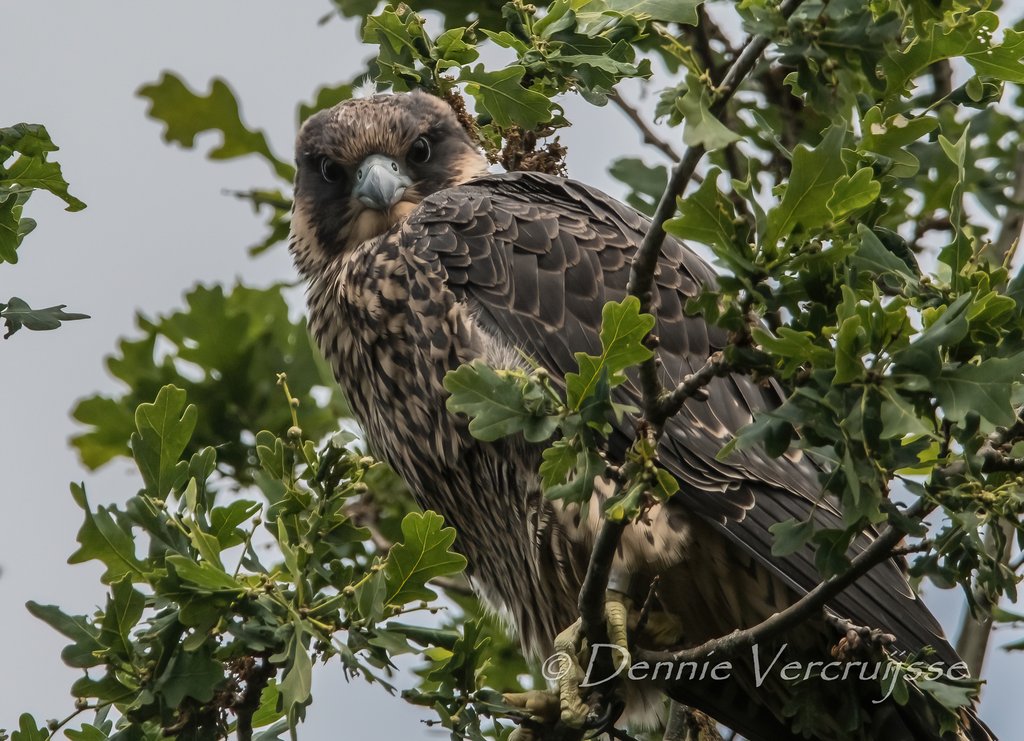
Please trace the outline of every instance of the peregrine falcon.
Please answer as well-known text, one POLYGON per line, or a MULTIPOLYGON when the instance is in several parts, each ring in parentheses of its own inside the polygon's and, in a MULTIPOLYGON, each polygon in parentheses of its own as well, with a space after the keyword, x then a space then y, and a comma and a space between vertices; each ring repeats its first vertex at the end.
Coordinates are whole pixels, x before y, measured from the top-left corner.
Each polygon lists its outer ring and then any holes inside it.
MULTIPOLYGON (((528 172, 489 174, 486 161, 446 103, 421 91, 346 101, 307 120, 298 136, 296 184, 290 250, 308 288, 309 328, 340 383, 372 449, 406 481, 420 505, 440 513, 458 532, 456 547, 468 558, 470 580, 483 601, 507 620, 529 656, 546 657, 559 634, 579 617, 577 599, 600 521, 598 505, 585 508, 548 500, 542 494, 538 468, 543 447, 517 436, 484 443, 469 434, 467 419, 446 409, 445 374, 476 359, 496 368, 521 367, 524 355, 546 370, 557 385, 576 368, 575 352, 599 353, 602 306, 625 297, 630 262, 650 223, 646 217, 592 187, 569 179, 528 172)), ((678 479, 681 491, 625 531, 616 559, 616 589, 626 605, 642 604, 656 576, 659 583, 650 618, 629 637, 636 646, 686 647, 757 624, 792 603, 821 581, 810 545, 785 556, 773 555, 770 525, 796 517, 823 527, 841 527, 841 513, 821 496, 818 468, 798 453, 776 458, 748 449, 719 460, 717 453, 759 410, 780 404, 780 391, 738 375, 725 375, 707 386, 708 399, 692 399, 664 426, 659 462, 678 479)), ((693 676, 668 688, 675 699, 701 709, 751 739, 926 739, 991 738, 971 708, 960 713, 959 729, 941 734, 924 698, 896 704, 879 681, 783 681, 771 661, 828 662, 839 634, 824 618, 808 622, 753 658, 736 659, 727 677, 693 676), (799 711, 801 695, 815 712, 799 711)), ((669 387, 696 370, 728 342, 727 333, 684 311, 686 301, 717 281, 712 268, 671 236, 664 244, 655 278, 654 307, 662 381, 669 387)), ((876 567, 830 603, 830 615, 892 634, 903 656, 930 646, 935 660, 950 668, 959 661, 937 622, 908 585, 899 565, 894 560, 876 567)), ((632 713, 656 722, 660 702, 651 701, 655 680, 640 679, 631 696, 632 713)), ((634 418, 614 422, 608 457, 621 460, 634 435, 634 418)), ((636 379, 616 388, 617 402, 641 407, 636 379)))

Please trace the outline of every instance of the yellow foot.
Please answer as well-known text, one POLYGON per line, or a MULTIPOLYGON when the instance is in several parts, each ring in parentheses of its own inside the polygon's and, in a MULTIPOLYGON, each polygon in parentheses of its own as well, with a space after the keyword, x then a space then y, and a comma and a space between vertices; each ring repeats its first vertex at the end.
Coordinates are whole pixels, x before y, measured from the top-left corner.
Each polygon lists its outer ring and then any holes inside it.
MULTIPOLYGON (((528 692, 516 693, 506 693, 503 697, 508 704, 526 711, 530 713, 531 720, 542 727, 550 727, 559 719, 559 699, 556 693, 548 691, 533 690, 528 692)), ((521 725, 514 729, 508 741, 541 741, 544 734, 532 726, 521 725)))
MULTIPOLYGON (((583 667, 584 662, 590 665, 590 651, 582 631, 582 620, 578 620, 554 638, 554 653, 543 665, 543 674, 556 684, 556 692, 534 690, 529 692, 504 694, 504 699, 509 704, 527 711, 531 722, 518 726, 509 741, 538 741, 542 738, 551 738, 544 729, 551 729, 559 723, 572 729, 595 728, 601 722, 593 710, 584 700, 584 691, 590 686, 603 683, 602 678, 588 677, 583 667)), ((611 646, 601 648, 612 652, 613 674, 620 674, 630 663, 628 632, 631 602, 627 596, 614 590, 607 590, 605 606, 606 628, 611 646)))
MULTIPOLYGON (((581 664, 585 660, 591 667, 590 652, 582 632, 582 621, 578 620, 557 636, 554 641, 555 655, 560 663, 559 667, 549 666, 550 674, 556 676, 560 710, 560 718, 563 723, 574 728, 584 727, 591 720, 592 708, 583 701, 583 689, 587 686, 602 683, 600 678, 588 677, 581 664)), ((617 591, 607 590, 605 606, 605 619, 610 645, 606 650, 610 650, 616 675, 630 664, 628 625, 631 603, 627 596, 617 591)))

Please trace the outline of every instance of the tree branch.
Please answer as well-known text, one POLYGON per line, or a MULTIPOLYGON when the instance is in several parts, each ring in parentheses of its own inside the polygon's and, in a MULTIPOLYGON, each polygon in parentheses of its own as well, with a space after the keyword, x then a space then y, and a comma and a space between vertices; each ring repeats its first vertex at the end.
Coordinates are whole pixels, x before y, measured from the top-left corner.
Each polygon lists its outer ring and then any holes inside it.
POLYGON ((639 131, 644 143, 654 147, 660 151, 669 159, 674 162, 679 160, 679 156, 669 143, 657 135, 644 118, 634 106, 625 101, 617 91, 613 91, 608 97, 611 102, 621 111, 625 114, 639 131))
POLYGON ((654 411, 653 418, 649 420, 658 431, 664 423, 680 411, 687 400, 693 398, 706 401, 707 395, 705 388, 715 377, 726 375, 732 371, 732 367, 724 358, 721 352, 715 352, 710 356, 702 367, 695 372, 684 377, 680 383, 671 391, 662 395, 654 411))
POLYGON ((595 541, 588 567, 580 593, 578 602, 582 623, 583 633, 592 644, 607 642, 606 627, 604 621, 605 595, 614 558, 626 521, 615 521, 605 518, 595 541))
MULTIPOLYGON (((681 195, 693 176, 699 162, 706 150, 701 144, 689 147, 671 174, 668 185, 658 204, 649 229, 632 261, 627 289, 628 293, 640 299, 642 312, 651 311, 654 273, 665 237, 664 223, 675 214, 676 200, 681 195)), ((710 114, 721 119, 727 104, 744 80, 754 68, 770 42, 770 37, 759 35, 751 39, 730 67, 716 93, 716 97, 710 107, 710 114)), ((651 412, 662 390, 658 376, 656 359, 652 358, 641 365, 640 376, 646 412, 651 412)), ((804 0, 785 0, 780 7, 781 15, 788 20, 804 0)))
MULTIPOLYGON (((710 640, 698 646, 673 652, 639 650, 637 656, 646 661, 692 662, 706 660, 712 653, 723 659, 735 655, 738 651, 774 637, 791 629, 825 608, 826 604, 871 569, 894 555, 908 531, 891 522, 887 529, 853 559, 848 570, 823 581, 790 606, 753 627, 710 640)), ((995 432, 982 450, 983 470, 1020 470, 1024 470, 1024 459, 1010 458, 1001 455, 993 446, 1005 441, 1012 427, 995 432)), ((903 515, 903 520, 922 521, 936 508, 937 504, 920 497, 903 515)), ((932 481, 945 481, 963 474, 966 465, 961 461, 935 469, 932 481)))
POLYGON ((277 673, 277 668, 264 656, 259 656, 257 664, 255 659, 245 678, 246 685, 233 707, 237 719, 236 730, 239 741, 251 741, 253 733, 252 718, 259 707, 262 692, 269 682, 277 673))

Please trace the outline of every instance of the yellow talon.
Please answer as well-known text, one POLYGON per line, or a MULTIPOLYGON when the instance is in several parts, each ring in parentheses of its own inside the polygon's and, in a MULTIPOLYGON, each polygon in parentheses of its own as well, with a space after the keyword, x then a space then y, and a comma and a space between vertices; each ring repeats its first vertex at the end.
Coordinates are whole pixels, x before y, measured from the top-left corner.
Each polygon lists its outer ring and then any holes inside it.
MULTIPOLYGON (((580 661, 590 661, 589 651, 582 629, 582 620, 579 619, 555 637, 553 644, 555 652, 544 665, 545 675, 555 682, 557 693, 537 690, 504 694, 505 701, 530 713, 531 720, 548 727, 558 721, 571 728, 583 728, 592 715, 592 709, 583 699, 582 685, 588 679, 580 661)), ((616 671, 619 675, 630 664, 629 643, 629 623, 632 603, 628 596, 615 590, 608 590, 604 610, 609 641, 615 648, 612 653, 616 671)), ((537 731, 529 727, 519 726, 510 737, 510 741, 534 741, 539 738, 537 731)))

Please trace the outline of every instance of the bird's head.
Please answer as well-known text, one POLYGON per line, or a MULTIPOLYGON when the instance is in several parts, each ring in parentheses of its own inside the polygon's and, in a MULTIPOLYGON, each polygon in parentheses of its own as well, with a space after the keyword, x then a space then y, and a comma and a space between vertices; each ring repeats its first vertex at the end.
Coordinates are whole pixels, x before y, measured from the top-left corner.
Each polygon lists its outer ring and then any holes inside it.
POLYGON ((436 192, 459 184, 485 172, 487 164, 447 104, 435 97, 419 91, 410 93, 377 95, 368 98, 348 100, 308 118, 298 135, 296 154, 297 169, 291 245, 300 270, 313 270, 323 262, 385 232, 404 220, 424 198, 436 192))

